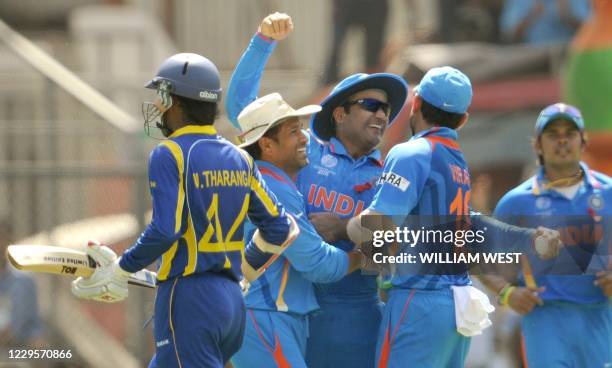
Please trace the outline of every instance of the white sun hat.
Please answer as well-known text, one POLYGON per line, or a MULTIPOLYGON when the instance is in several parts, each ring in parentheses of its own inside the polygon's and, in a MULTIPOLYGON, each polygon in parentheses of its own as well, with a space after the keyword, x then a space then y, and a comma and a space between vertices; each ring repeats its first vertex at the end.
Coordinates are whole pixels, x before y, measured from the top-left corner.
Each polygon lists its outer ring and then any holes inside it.
POLYGON ((283 100, 282 96, 278 93, 272 93, 257 99, 244 108, 238 116, 238 122, 243 133, 238 137, 241 143, 239 147, 246 147, 256 142, 270 129, 277 124, 288 118, 306 116, 316 113, 322 110, 320 105, 307 105, 296 110, 283 100))

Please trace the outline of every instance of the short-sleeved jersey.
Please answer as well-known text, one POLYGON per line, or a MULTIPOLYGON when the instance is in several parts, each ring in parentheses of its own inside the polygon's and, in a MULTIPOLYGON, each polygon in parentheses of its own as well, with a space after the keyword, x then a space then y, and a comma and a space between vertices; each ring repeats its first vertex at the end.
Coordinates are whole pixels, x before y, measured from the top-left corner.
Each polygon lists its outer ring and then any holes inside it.
MULTIPOLYGON (((469 215, 470 177, 467 164, 458 144, 456 131, 443 127, 435 127, 416 134, 407 142, 397 145, 391 149, 386 159, 377 190, 369 209, 384 215, 403 218, 409 215, 416 216, 454 215, 458 216, 469 215)), ((447 288, 453 285, 466 285, 470 283, 467 273, 458 275, 394 275, 391 281, 394 287, 429 289, 447 288)))
POLYGON ((149 164, 149 184, 153 205, 153 216, 151 222, 133 246, 122 257, 120 266, 128 271, 133 272, 146 266, 161 256, 161 261, 158 272, 158 280, 162 281, 178 276, 187 276, 195 273, 210 272, 223 272, 237 280, 241 277, 241 264, 244 247, 244 222, 247 217, 262 230, 263 237, 271 243, 280 244, 286 239, 289 229, 289 221, 282 207, 268 189, 259 172, 249 155, 218 135, 213 126, 196 126, 190 125, 177 130, 168 139, 161 142, 151 154, 149 164))
MULTIPOLYGON (((582 162, 582 169, 585 174, 583 182, 574 197, 570 199, 553 189, 545 189, 546 180, 542 168, 537 174, 504 195, 495 209, 495 216, 503 221, 532 227, 544 226, 558 230, 565 245, 558 257, 545 261, 529 256, 528 261, 536 286, 545 286, 545 291, 539 295, 543 300, 559 300, 580 303, 592 303, 601 302, 607 299, 600 288, 593 284, 597 272, 608 269, 610 260, 610 221, 612 213, 612 178, 591 170, 582 162)), ((524 276, 520 280, 524 284, 524 276)))
MULTIPOLYGON (((294 242, 285 251, 282 256, 271 265, 262 276, 252 283, 246 296, 247 308, 280 311, 302 314, 306 314, 319 308, 314 292, 313 282, 323 283, 337 281, 344 277, 348 269, 348 256, 344 251, 324 242, 320 237, 308 219, 302 195, 298 191, 293 181, 281 170, 268 162, 258 161, 257 163, 266 182, 286 211, 293 215, 299 225, 300 233, 294 242)), ((253 224, 248 224, 245 231, 248 240, 254 230, 253 224)))

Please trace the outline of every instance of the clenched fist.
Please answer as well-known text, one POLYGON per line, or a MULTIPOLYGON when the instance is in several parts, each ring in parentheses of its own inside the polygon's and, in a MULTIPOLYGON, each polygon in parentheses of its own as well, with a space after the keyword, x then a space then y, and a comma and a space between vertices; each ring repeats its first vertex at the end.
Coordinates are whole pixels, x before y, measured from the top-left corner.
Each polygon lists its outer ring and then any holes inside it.
POLYGON ((264 36, 278 41, 286 38, 293 29, 293 25, 291 17, 288 14, 276 12, 265 17, 262 21, 257 31, 264 36))

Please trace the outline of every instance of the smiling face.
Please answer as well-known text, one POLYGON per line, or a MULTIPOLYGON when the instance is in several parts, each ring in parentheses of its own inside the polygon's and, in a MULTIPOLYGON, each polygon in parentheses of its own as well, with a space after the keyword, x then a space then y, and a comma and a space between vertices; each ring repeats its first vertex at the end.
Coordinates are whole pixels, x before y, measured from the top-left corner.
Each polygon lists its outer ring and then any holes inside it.
POLYGON ((308 160, 306 152, 307 137, 302 131, 302 123, 299 118, 293 117, 282 122, 277 133, 272 137, 263 137, 260 146, 262 149, 262 159, 272 163, 284 171, 290 176, 296 175, 299 170, 308 164, 308 160))
POLYGON ((562 119, 558 119, 549 123, 535 142, 535 149, 537 154, 543 158, 545 169, 559 170, 567 169, 578 166, 584 149, 583 138, 579 130, 573 122, 562 119))
POLYGON ((347 108, 340 106, 334 110, 334 116, 336 123, 336 137, 346 146, 348 151, 354 156, 359 156, 367 154, 380 144, 384 133, 389 121, 388 110, 385 112, 384 108, 380 108, 376 111, 369 111, 364 105, 354 102, 364 99, 369 99, 387 103, 388 102, 386 94, 382 90, 371 89, 358 92, 347 99, 346 104, 347 108))

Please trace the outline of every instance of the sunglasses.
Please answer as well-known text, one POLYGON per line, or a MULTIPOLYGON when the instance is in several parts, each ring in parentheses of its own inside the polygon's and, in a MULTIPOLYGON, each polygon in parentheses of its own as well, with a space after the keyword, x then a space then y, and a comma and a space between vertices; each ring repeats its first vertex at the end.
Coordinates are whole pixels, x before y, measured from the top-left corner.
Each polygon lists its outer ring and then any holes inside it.
POLYGON ((389 103, 380 101, 372 98, 365 98, 347 102, 342 105, 346 107, 354 105, 358 105, 365 110, 371 112, 376 113, 381 108, 385 116, 389 117, 390 113, 391 106, 389 103))

